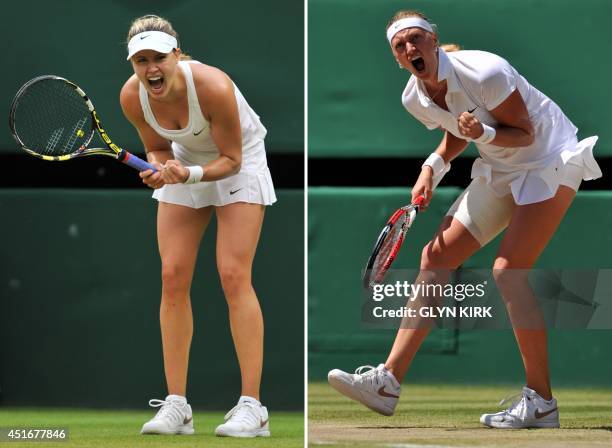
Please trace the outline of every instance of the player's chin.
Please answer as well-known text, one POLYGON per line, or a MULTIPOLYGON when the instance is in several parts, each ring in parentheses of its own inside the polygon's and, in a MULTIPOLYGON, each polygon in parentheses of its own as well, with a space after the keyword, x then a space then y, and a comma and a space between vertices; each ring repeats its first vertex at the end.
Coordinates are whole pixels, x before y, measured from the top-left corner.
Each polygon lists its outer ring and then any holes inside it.
POLYGON ((427 79, 429 76, 429 72, 425 69, 419 71, 415 69, 411 70, 411 71, 413 75, 420 79, 427 79))
POLYGON ((152 97, 158 99, 164 98, 166 96, 166 92, 164 91, 159 91, 148 89, 147 88, 150 97, 152 97))

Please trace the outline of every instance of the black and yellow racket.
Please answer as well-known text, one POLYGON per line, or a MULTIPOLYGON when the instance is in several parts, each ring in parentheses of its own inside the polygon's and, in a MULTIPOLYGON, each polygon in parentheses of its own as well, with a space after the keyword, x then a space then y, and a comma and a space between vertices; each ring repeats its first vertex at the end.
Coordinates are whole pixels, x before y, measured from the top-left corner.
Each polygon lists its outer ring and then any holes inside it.
POLYGON ((45 75, 30 80, 19 89, 11 105, 9 119, 10 129, 15 139, 26 152, 41 159, 51 161, 64 161, 83 156, 96 155, 111 156, 140 171, 150 170, 157 171, 155 167, 114 144, 102 126, 92 103, 83 90, 73 83, 59 76, 45 75), (102 139, 104 146, 89 148, 96 131, 102 139))

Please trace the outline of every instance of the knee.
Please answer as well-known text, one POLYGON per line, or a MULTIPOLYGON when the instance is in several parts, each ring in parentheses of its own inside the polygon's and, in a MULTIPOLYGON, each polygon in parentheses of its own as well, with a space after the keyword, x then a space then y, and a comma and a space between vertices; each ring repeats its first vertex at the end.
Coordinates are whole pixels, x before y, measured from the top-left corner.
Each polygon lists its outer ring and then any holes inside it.
POLYGON ((438 284, 447 283, 450 275, 450 269, 445 262, 444 254, 441 248, 430 241, 423 249, 421 256, 419 279, 425 283, 438 284))
POLYGON ((504 295, 505 292, 512 290, 527 284, 528 270, 524 269, 517 269, 509 259, 498 255, 493 265, 493 277, 499 291, 504 295))
POLYGON ((493 267, 493 272, 492 272, 494 280, 499 290, 502 291, 510 286, 511 280, 511 266, 509 260, 503 257, 497 257, 494 262, 493 267))
POLYGON ((433 245, 430 241, 422 250, 421 255, 420 268, 424 270, 434 268, 434 262, 437 256, 433 250, 433 245))
POLYGON ((181 297, 187 298, 190 286, 190 276, 185 273, 189 270, 177 263, 162 263, 162 274, 161 272, 163 296, 175 300, 179 299, 181 297))
POLYGON ((234 262, 224 262, 218 266, 220 281, 227 300, 231 306, 232 301, 241 296, 243 292, 251 288, 251 279, 250 270, 238 263, 234 262))
POLYGON ((420 268, 424 270, 442 268, 449 268, 449 266, 446 266, 444 252, 440 246, 436 244, 431 240, 423 249, 421 255, 420 268))

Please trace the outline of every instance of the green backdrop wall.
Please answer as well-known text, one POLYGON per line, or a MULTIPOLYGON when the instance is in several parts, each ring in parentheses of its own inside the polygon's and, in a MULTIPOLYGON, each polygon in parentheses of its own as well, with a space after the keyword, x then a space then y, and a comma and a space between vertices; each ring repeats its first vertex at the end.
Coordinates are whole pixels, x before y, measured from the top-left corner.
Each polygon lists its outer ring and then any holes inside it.
MULTIPOLYGON (((363 364, 375 365, 384 361, 394 339, 395 331, 363 329, 361 323, 361 274, 377 235, 390 212, 409 198, 409 188, 335 188, 320 187, 309 189, 308 327, 309 363, 310 380, 323 380, 333 367, 350 371, 363 364)), ((407 376, 407 381, 424 382, 496 382, 521 384, 523 377, 521 359, 511 330, 435 330, 426 339, 407 376)), ((611 268, 612 260, 608 250, 612 245, 612 236, 608 230, 612 225, 612 192, 580 192, 537 265, 542 268, 611 268)), ((601 385, 612 386, 612 348, 609 343, 612 334, 610 330, 555 330, 550 332, 550 358, 553 383, 581 386, 601 385)), ((421 249, 430 240, 446 212, 462 190, 452 187, 439 187, 426 213, 420 214, 394 265, 394 269, 418 269, 421 249)), ((491 268, 499 237, 462 265, 467 268, 491 268)))
MULTIPOLYGON (((408 72, 398 68, 385 37, 386 23, 398 9, 415 9, 423 11, 438 26, 441 43, 457 42, 467 49, 479 49, 493 52, 505 58, 535 86, 557 102, 579 128, 581 137, 600 135, 596 151, 598 155, 612 156, 612 113, 607 106, 612 100, 612 89, 606 88, 612 61, 606 57, 612 37, 609 18, 612 14, 612 3, 606 0, 522 0, 503 1, 479 0, 379 0, 309 0, 308 44, 309 150, 309 157, 378 157, 382 156, 417 157, 429 154, 442 137, 439 131, 428 131, 403 109, 400 98, 408 78, 408 72)), ((476 155, 472 146, 465 155, 476 155)))
MULTIPOLYGON (((190 0, 165 1, 159 0, 22 0, 4 4, 0 37, 4 56, 0 87, 0 94, 7 114, 11 98, 25 81, 42 74, 61 75, 79 84, 91 97, 111 137, 119 145, 138 153, 143 152, 136 133, 122 114, 119 102, 119 92, 124 82, 132 73, 131 65, 126 60, 125 40, 131 20, 142 15, 153 13, 168 18, 179 33, 182 49, 200 61, 221 68, 234 80, 269 131, 266 142, 269 152, 303 153, 304 8, 302 0, 265 0, 256 2, 241 0, 229 2, 190 0)), ((17 148, 8 131, 0 134, 0 152, 18 152, 17 148)))
MULTIPOLYGON (((0 190, 0 231, 5 237, 0 248, 0 388, 3 405, 18 405, 113 407, 146 407, 149 398, 164 398, 165 392, 159 324, 160 266, 155 234, 156 203, 145 190, 0 190)), ((253 281, 263 309, 266 328, 262 400, 273 409, 303 410, 304 332, 303 192, 280 189, 277 204, 268 208, 254 266, 253 281)), ((194 319, 194 338, 191 350, 188 394, 192 403, 202 409, 230 409, 240 394, 240 376, 229 329, 226 304, 220 287, 214 258, 215 224, 207 230, 199 256, 192 292, 194 319)))

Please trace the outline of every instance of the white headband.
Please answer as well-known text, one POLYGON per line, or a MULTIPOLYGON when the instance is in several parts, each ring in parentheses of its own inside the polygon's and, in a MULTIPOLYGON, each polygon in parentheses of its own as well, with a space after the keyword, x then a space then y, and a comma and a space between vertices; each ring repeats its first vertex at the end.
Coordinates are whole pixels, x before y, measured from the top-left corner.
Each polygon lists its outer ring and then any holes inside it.
POLYGON ((178 43, 176 38, 164 32, 158 31, 147 31, 134 35, 128 43, 128 52, 127 61, 135 54, 143 50, 154 50, 161 53, 170 53, 173 49, 178 48, 178 43))
POLYGON ((421 28, 434 34, 433 28, 430 23, 423 19, 418 17, 406 17, 398 20, 391 25, 387 30, 387 38, 390 44, 395 35, 400 31, 407 28, 416 27, 421 28))

